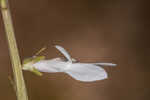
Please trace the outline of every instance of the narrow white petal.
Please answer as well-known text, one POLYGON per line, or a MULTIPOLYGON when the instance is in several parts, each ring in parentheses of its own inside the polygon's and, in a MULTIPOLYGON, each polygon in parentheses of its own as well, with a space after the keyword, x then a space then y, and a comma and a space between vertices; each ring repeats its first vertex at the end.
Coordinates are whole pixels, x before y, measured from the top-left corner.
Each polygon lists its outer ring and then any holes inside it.
POLYGON ((104 66, 117 66, 117 64, 109 63, 92 63, 92 64, 104 66))
POLYGON ((78 63, 74 63, 76 64, 72 64, 69 69, 68 68, 65 72, 71 76, 75 79, 80 81, 89 82, 95 81, 98 80, 102 80, 107 78, 107 74, 105 70, 102 68, 93 64, 78 63))
POLYGON ((62 47, 58 45, 54 46, 67 58, 71 63, 72 61, 72 60, 68 52, 62 47))

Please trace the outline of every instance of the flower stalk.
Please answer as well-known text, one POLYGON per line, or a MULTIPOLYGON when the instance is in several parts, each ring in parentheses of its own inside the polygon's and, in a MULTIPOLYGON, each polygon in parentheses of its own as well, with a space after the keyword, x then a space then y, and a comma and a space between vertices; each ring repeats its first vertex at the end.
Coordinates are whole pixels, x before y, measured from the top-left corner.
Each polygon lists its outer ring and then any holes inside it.
POLYGON ((0 0, 0 4, 1 10, 2 15, 5 28, 6 35, 8 42, 10 55, 12 66, 14 78, 14 83, 15 83, 14 85, 16 89, 15 88, 16 92, 17 100, 28 100, 28 98, 27 94, 24 80, 22 71, 22 67, 20 59, 18 50, 16 41, 14 31, 13 25, 11 17, 10 10, 8 5, 8 1, 6 0, 0 0))

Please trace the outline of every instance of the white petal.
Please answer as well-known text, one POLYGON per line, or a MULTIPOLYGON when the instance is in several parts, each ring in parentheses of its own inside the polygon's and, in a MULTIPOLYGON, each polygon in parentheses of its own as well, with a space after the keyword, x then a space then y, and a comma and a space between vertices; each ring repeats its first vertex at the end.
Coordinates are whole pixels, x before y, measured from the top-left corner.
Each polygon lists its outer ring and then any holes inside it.
POLYGON ((69 54, 63 47, 57 45, 55 47, 68 59, 71 63, 72 61, 72 60, 69 54))
POLYGON ((32 65, 36 68, 36 69, 42 72, 51 72, 49 73, 54 72, 62 72, 63 70, 61 69, 65 68, 66 64, 66 62, 58 61, 61 59, 55 58, 57 59, 47 60, 43 60, 38 62, 32 65))
POLYGON ((68 68, 65 72, 71 76, 75 79, 80 81, 89 82, 95 81, 98 80, 102 80, 107 78, 107 74, 105 70, 102 68, 93 64, 78 63, 74 63, 76 64, 72 64, 69 69, 68 68))

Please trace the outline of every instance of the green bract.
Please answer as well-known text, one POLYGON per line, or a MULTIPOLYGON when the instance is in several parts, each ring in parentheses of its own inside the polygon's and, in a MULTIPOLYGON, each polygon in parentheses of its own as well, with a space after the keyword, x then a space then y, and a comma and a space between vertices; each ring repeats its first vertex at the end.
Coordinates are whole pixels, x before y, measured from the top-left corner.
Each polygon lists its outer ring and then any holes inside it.
POLYGON ((36 56, 34 57, 28 58, 23 60, 23 64, 22 67, 23 65, 23 70, 27 70, 30 71, 39 76, 42 76, 42 73, 38 71, 38 70, 34 68, 33 64, 40 61, 45 59, 45 56, 36 56))

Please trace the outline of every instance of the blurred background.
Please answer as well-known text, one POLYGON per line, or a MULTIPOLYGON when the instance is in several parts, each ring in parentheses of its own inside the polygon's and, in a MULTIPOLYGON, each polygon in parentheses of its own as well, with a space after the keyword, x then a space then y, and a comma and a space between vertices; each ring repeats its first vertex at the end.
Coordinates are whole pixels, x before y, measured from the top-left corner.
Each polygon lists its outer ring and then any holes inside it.
MULTIPOLYGON (((79 0, 9 0, 18 46, 22 61, 25 58, 33 56, 38 50, 44 46, 47 46, 47 50, 40 55, 44 55, 49 59, 60 56, 62 56, 54 47, 55 44, 61 45, 70 53, 72 57, 82 62, 109 62, 118 63, 117 67, 103 67, 108 73, 109 77, 108 79, 91 83, 85 83, 74 80, 69 76, 63 73, 50 74, 46 73, 41 77, 37 76, 32 73, 23 71, 29 96, 29 100, 150 100, 150 66, 149 62, 150 58, 150 42, 149 38, 150 31, 149 26, 150 20, 150 14, 149 12, 150 8, 148 0, 79 0)), ((12 77, 12 69, 10 61, 7 43, 2 20, 2 16, 0 16, 0 100, 16 100, 15 94, 8 78, 10 74, 12 77)))

